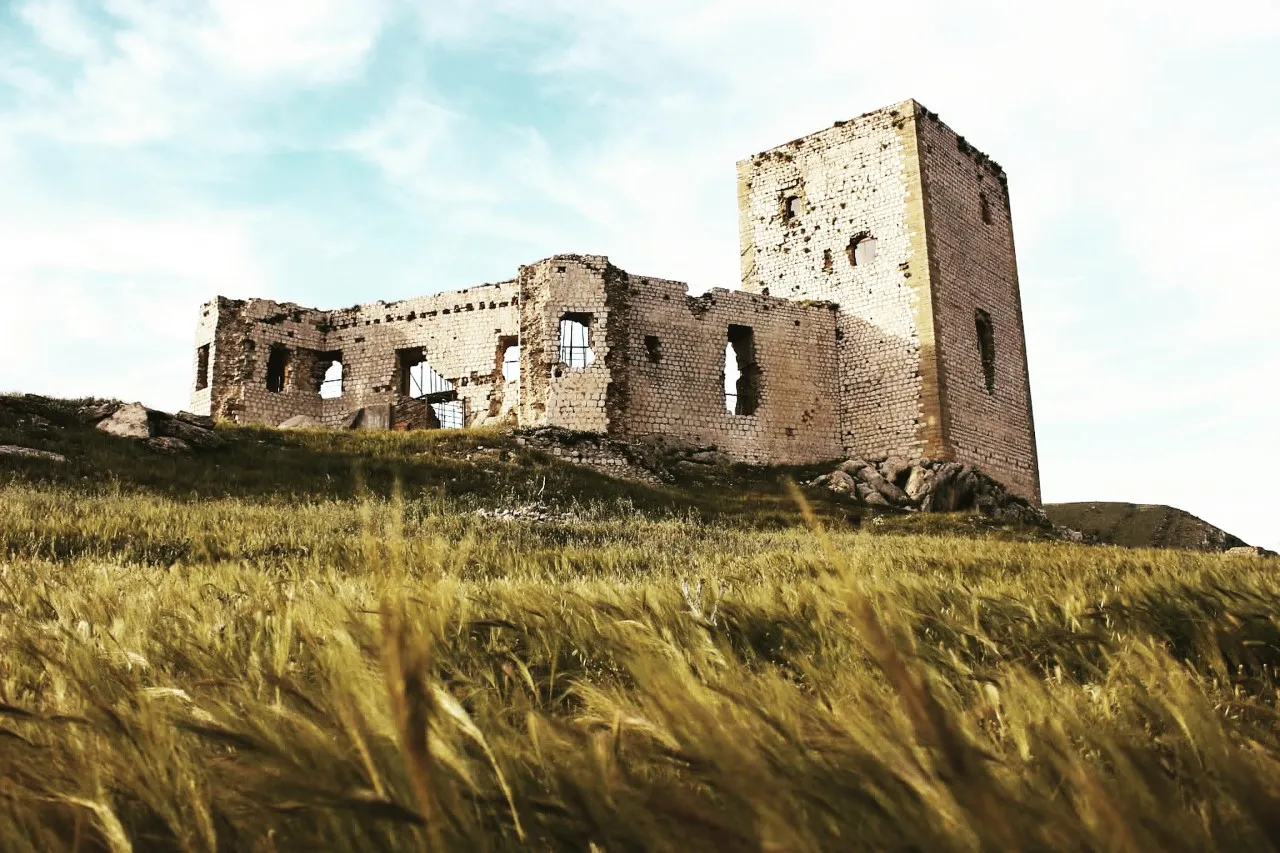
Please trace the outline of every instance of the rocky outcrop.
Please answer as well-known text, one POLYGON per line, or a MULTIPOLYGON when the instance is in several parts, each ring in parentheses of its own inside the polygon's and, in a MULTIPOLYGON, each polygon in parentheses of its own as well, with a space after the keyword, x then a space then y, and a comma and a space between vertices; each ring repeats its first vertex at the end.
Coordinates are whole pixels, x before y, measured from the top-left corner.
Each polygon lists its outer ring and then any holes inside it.
POLYGON ((66 457, 57 453, 22 446, 10 445, 0 445, 0 456, 28 458, 63 463, 67 461, 66 457))
POLYGON ((876 460, 850 459, 839 464, 834 470, 811 481, 810 486, 825 488, 868 506, 927 512, 978 512, 997 519, 1041 527, 1051 526, 1044 513, 1022 498, 1012 494, 1000 483, 973 466, 956 462, 925 459, 908 460, 897 457, 876 460))
POLYGON ((1186 511, 1166 505, 1117 502, 1075 502, 1044 505, 1044 512, 1055 524, 1082 531, 1086 541, 1092 543, 1144 548, 1167 548, 1208 552, 1243 553, 1236 549, 1251 547, 1238 537, 1186 511))
POLYGON ((98 423, 97 428, 103 432, 123 438, 146 439, 151 438, 153 434, 151 426, 149 410, 140 403, 125 404, 98 423))
POLYGON ((1226 549, 1223 553, 1228 556, 1240 556, 1273 557, 1280 556, 1275 552, 1259 546, 1237 546, 1226 549))
POLYGON ((678 482, 681 474, 698 473, 713 473, 733 464, 731 459, 712 445, 692 444, 667 436, 654 434, 624 441, 596 433, 573 431, 554 426, 515 430, 515 444, 536 449, 566 461, 586 466, 607 474, 653 485, 678 482))
POLYGON ((222 446, 224 440, 214 429, 212 418, 184 412, 172 414, 148 408, 140 403, 99 403, 82 410, 82 415, 88 422, 94 422, 99 430, 118 437, 137 440, 158 451, 169 453, 187 453, 197 449, 206 450, 222 446))
POLYGON ((555 427, 539 427, 516 431, 514 440, 517 446, 535 449, 569 462, 586 466, 609 475, 654 485, 662 481, 638 456, 636 447, 595 433, 578 432, 555 427))

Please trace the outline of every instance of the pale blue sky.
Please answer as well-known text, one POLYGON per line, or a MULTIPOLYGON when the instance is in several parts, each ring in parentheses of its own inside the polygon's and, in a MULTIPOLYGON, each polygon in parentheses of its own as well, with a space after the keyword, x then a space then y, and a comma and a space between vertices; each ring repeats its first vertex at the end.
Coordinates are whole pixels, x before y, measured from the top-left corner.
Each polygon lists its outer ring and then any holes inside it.
POLYGON ((1174 503, 1254 542, 1280 549, 1280 507, 1271 478, 1280 424, 1280 281, 1273 256, 1280 227, 1280 2, 1228 0, 1210 6, 1179 0, 877 4, 667 0, 442 0, 0 0, 0 389, 117 396, 175 410, 186 404, 191 340, 198 304, 215 295, 273 297, 323 307, 410 296, 511 277, 517 265, 557 252, 605 253, 627 270, 689 281, 695 291, 737 282, 736 159, 877 107, 915 96, 1010 173, 1045 499, 1174 503))

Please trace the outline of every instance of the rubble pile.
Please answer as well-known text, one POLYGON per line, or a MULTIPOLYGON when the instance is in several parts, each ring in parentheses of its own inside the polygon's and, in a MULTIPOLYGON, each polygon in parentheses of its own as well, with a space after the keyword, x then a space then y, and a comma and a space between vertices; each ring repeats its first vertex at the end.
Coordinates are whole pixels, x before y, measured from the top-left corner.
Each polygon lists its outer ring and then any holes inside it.
POLYGON ((1050 526, 1050 522, 1040 509, 1010 492, 1000 483, 973 466, 956 462, 926 459, 906 460, 896 456, 877 460, 849 459, 839 464, 834 470, 811 481, 810 486, 825 488, 868 506, 941 513, 975 511, 996 519, 1035 526, 1050 526))

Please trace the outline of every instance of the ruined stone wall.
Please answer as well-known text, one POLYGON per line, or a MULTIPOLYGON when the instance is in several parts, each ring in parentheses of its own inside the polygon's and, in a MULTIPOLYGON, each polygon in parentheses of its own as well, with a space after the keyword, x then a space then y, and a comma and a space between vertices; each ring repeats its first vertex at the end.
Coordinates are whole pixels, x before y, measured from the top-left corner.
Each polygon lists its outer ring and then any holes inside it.
POLYGON ((914 157, 913 102, 871 113, 757 155, 738 164, 743 289, 783 297, 835 301, 840 307, 836 346, 840 375, 841 442, 846 453, 861 456, 944 456, 932 372, 932 328, 917 164, 914 157), (874 239, 874 259, 858 252, 857 244, 874 239))
POLYGON ((229 301, 221 296, 202 305, 194 339, 191 375, 193 379, 190 396, 189 408, 193 413, 207 416, 211 415, 214 390, 214 363, 219 354, 215 345, 220 305, 229 301), (205 349, 203 371, 201 363, 201 348, 205 349))
POLYGON ((1001 169, 953 133, 915 101, 907 101, 788 143, 738 164, 743 288, 780 296, 826 299, 840 304, 841 433, 845 451, 861 456, 920 456, 974 463, 1027 499, 1039 501, 1038 473, 1020 299, 1006 183, 1001 169), (984 362, 976 319, 979 310, 989 319, 990 363, 984 362), (874 259, 857 250, 868 238, 875 241, 874 259))
POLYGON ((735 459, 759 463, 808 462, 839 456, 929 458, 975 463, 1025 498, 1039 500, 1038 471, 1007 188, 1002 171, 911 100, 773 148, 738 164, 743 291, 715 290, 694 299, 680 282, 629 275, 599 255, 559 255, 520 268, 516 280, 406 300, 325 312, 262 300, 217 300, 204 306, 197 332, 192 408, 223 420, 275 424, 301 414, 338 427, 359 410, 369 426, 394 426, 399 405, 402 425, 432 426, 425 404, 405 398, 407 355, 422 359, 451 384, 469 425, 508 422, 628 436, 659 434, 717 447, 735 459), (748 404, 729 412, 725 392, 726 344, 750 356, 748 378, 736 391, 748 404), (561 328, 567 320, 586 332, 578 359, 561 357, 561 328), (344 365, 341 397, 322 400, 320 384, 335 357, 344 365), (520 343, 519 380, 503 379, 503 351, 520 343), (275 348, 287 351, 289 368, 272 389, 267 382, 275 348))
POLYGON ((209 369, 209 387, 192 391, 192 412, 235 422, 276 424, 294 415, 321 416, 320 399, 314 388, 314 352, 324 349, 325 313, 290 303, 280 303, 269 300, 231 300, 220 297, 202 307, 196 342, 196 359, 202 346, 210 346, 209 369), (266 381, 267 366, 272 346, 282 347, 290 353, 283 386, 279 392, 268 391, 266 381))
POLYGON ((946 435, 953 459, 978 466, 1019 495, 1036 503, 1041 499, 1024 333, 1007 182, 1003 170, 923 108, 918 123, 919 145, 925 196, 929 254, 946 435), (984 367, 977 317, 979 310, 989 316, 994 358, 984 367))
POLYGON ((356 409, 394 404, 402 387, 400 351, 420 348, 427 362, 454 386, 469 425, 500 417, 515 406, 516 383, 503 381, 501 363, 504 342, 514 342, 518 331, 518 297, 513 281, 391 303, 378 302, 335 311, 321 311, 265 300, 216 300, 203 307, 196 340, 196 385, 201 346, 210 345, 210 387, 192 390, 192 411, 236 422, 275 425, 295 416, 307 416, 332 426, 342 425, 356 409), (321 399, 320 384, 334 353, 343 364, 341 397, 321 399), (288 353, 288 368, 280 391, 268 389, 268 366, 272 347, 284 347, 288 353))
POLYGON ((838 390, 839 378, 835 355, 836 314, 834 305, 805 303, 738 291, 719 289, 691 298, 684 283, 632 275, 627 278, 628 319, 622 340, 627 351, 614 375, 625 371, 628 394, 616 432, 626 435, 664 434, 698 445, 713 445, 733 458, 758 464, 796 464, 840 457, 838 390), (733 414, 727 410, 725 389, 726 351, 730 324, 751 328, 758 371, 758 398, 754 414, 733 414))
POLYGON ((518 279, 521 304, 521 335, 520 422, 522 426, 557 426, 577 431, 608 432, 611 425, 606 402, 612 377, 611 362, 617 359, 609 345, 610 307, 606 298, 606 282, 616 280, 618 273, 603 256, 559 255, 521 268, 518 279), (562 364, 559 356, 560 324, 566 314, 585 318, 592 362, 578 367, 562 364))
POLYGON ((400 352, 421 348, 427 363, 454 386, 458 398, 463 404, 468 426, 498 418, 515 405, 516 385, 503 381, 501 360, 504 341, 516 338, 519 326, 519 299, 514 280, 389 303, 377 302, 329 312, 326 348, 343 352, 343 398, 326 401, 325 424, 338 425, 346 413, 361 407, 396 403, 402 387, 400 352))

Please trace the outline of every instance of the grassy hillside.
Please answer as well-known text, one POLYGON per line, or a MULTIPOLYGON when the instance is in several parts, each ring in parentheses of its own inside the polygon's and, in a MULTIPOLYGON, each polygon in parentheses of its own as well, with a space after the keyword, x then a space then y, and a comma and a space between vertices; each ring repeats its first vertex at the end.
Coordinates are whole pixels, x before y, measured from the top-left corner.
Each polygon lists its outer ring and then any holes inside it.
POLYGON ((1278 560, 1072 545, 951 518, 852 518, 839 503, 817 504, 810 519, 773 472, 693 468, 662 488, 613 481, 481 432, 416 435, 227 431, 223 449, 172 457, 84 428, 71 405, 12 401, 0 406, 0 440, 66 453, 68 462, 0 459, 0 830, 4 850, 594 850, 1262 850, 1280 848, 1280 747, 1274 678, 1280 655, 1278 560), (545 521, 508 520, 477 513, 492 506, 538 503, 545 521))
POLYGON ((1162 505, 1148 505, 1117 502, 1079 502, 1046 505, 1044 509, 1054 523, 1080 531, 1094 537, 1100 542, 1131 547, 1154 547, 1217 551, 1245 545, 1242 540, 1182 510, 1162 505))

